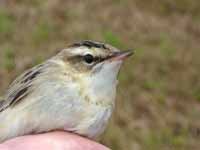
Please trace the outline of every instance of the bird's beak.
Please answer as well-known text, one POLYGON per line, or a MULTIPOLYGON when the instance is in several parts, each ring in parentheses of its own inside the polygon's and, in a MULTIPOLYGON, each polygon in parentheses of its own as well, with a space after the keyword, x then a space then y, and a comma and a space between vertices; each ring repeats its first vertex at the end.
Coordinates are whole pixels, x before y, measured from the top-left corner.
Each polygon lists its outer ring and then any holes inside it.
POLYGON ((134 51, 132 50, 128 50, 124 51, 116 52, 113 54, 112 55, 108 60, 111 61, 120 61, 121 60, 122 61, 129 57, 130 56, 134 54, 134 51))

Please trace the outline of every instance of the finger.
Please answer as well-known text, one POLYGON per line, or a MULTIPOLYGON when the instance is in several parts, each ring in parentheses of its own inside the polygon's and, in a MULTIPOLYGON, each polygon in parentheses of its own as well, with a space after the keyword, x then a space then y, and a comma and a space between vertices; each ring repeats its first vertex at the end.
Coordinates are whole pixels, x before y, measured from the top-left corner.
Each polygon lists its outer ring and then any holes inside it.
POLYGON ((102 145, 90 140, 86 138, 84 138, 74 134, 63 132, 50 132, 52 133, 47 133, 43 134, 26 136, 16 138, 5 142, 6 143, 0 144, 0 150, 46 150, 109 150, 108 148, 102 145))

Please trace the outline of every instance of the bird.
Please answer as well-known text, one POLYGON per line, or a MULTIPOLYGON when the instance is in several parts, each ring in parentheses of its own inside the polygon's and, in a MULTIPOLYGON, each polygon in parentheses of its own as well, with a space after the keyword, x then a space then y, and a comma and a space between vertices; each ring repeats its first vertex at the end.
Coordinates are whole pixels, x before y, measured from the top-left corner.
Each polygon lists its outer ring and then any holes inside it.
POLYGON ((118 80, 117 78, 121 67, 125 59, 133 54, 133 50, 122 51, 106 43, 89 40, 83 40, 72 44, 61 50, 55 55, 38 65, 24 72, 11 83, 1 101, 0 99, 0 143, 13 138, 26 135, 43 133, 57 130, 61 130, 74 133, 94 140, 103 133, 110 119, 115 106, 117 90, 118 80))

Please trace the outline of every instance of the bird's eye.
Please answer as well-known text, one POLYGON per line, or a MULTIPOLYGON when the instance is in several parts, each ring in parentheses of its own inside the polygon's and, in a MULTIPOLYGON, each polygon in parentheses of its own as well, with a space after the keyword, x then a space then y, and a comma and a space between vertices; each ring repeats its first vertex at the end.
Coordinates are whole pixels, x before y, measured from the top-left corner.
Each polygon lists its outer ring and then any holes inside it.
POLYGON ((94 62, 94 58, 91 54, 87 54, 83 56, 83 60, 88 64, 92 64, 94 62))

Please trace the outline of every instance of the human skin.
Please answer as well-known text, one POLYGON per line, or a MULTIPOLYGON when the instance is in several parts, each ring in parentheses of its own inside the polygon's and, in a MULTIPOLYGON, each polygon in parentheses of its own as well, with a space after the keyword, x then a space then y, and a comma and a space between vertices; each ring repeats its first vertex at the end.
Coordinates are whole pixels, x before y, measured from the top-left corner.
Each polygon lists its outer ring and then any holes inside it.
POLYGON ((57 131, 55 132, 47 133, 35 135, 24 136, 15 138, 7 141, 1 144, 0 145, 0 150, 46 150, 109 150, 108 148, 100 144, 83 137, 73 134, 64 132, 57 131))

